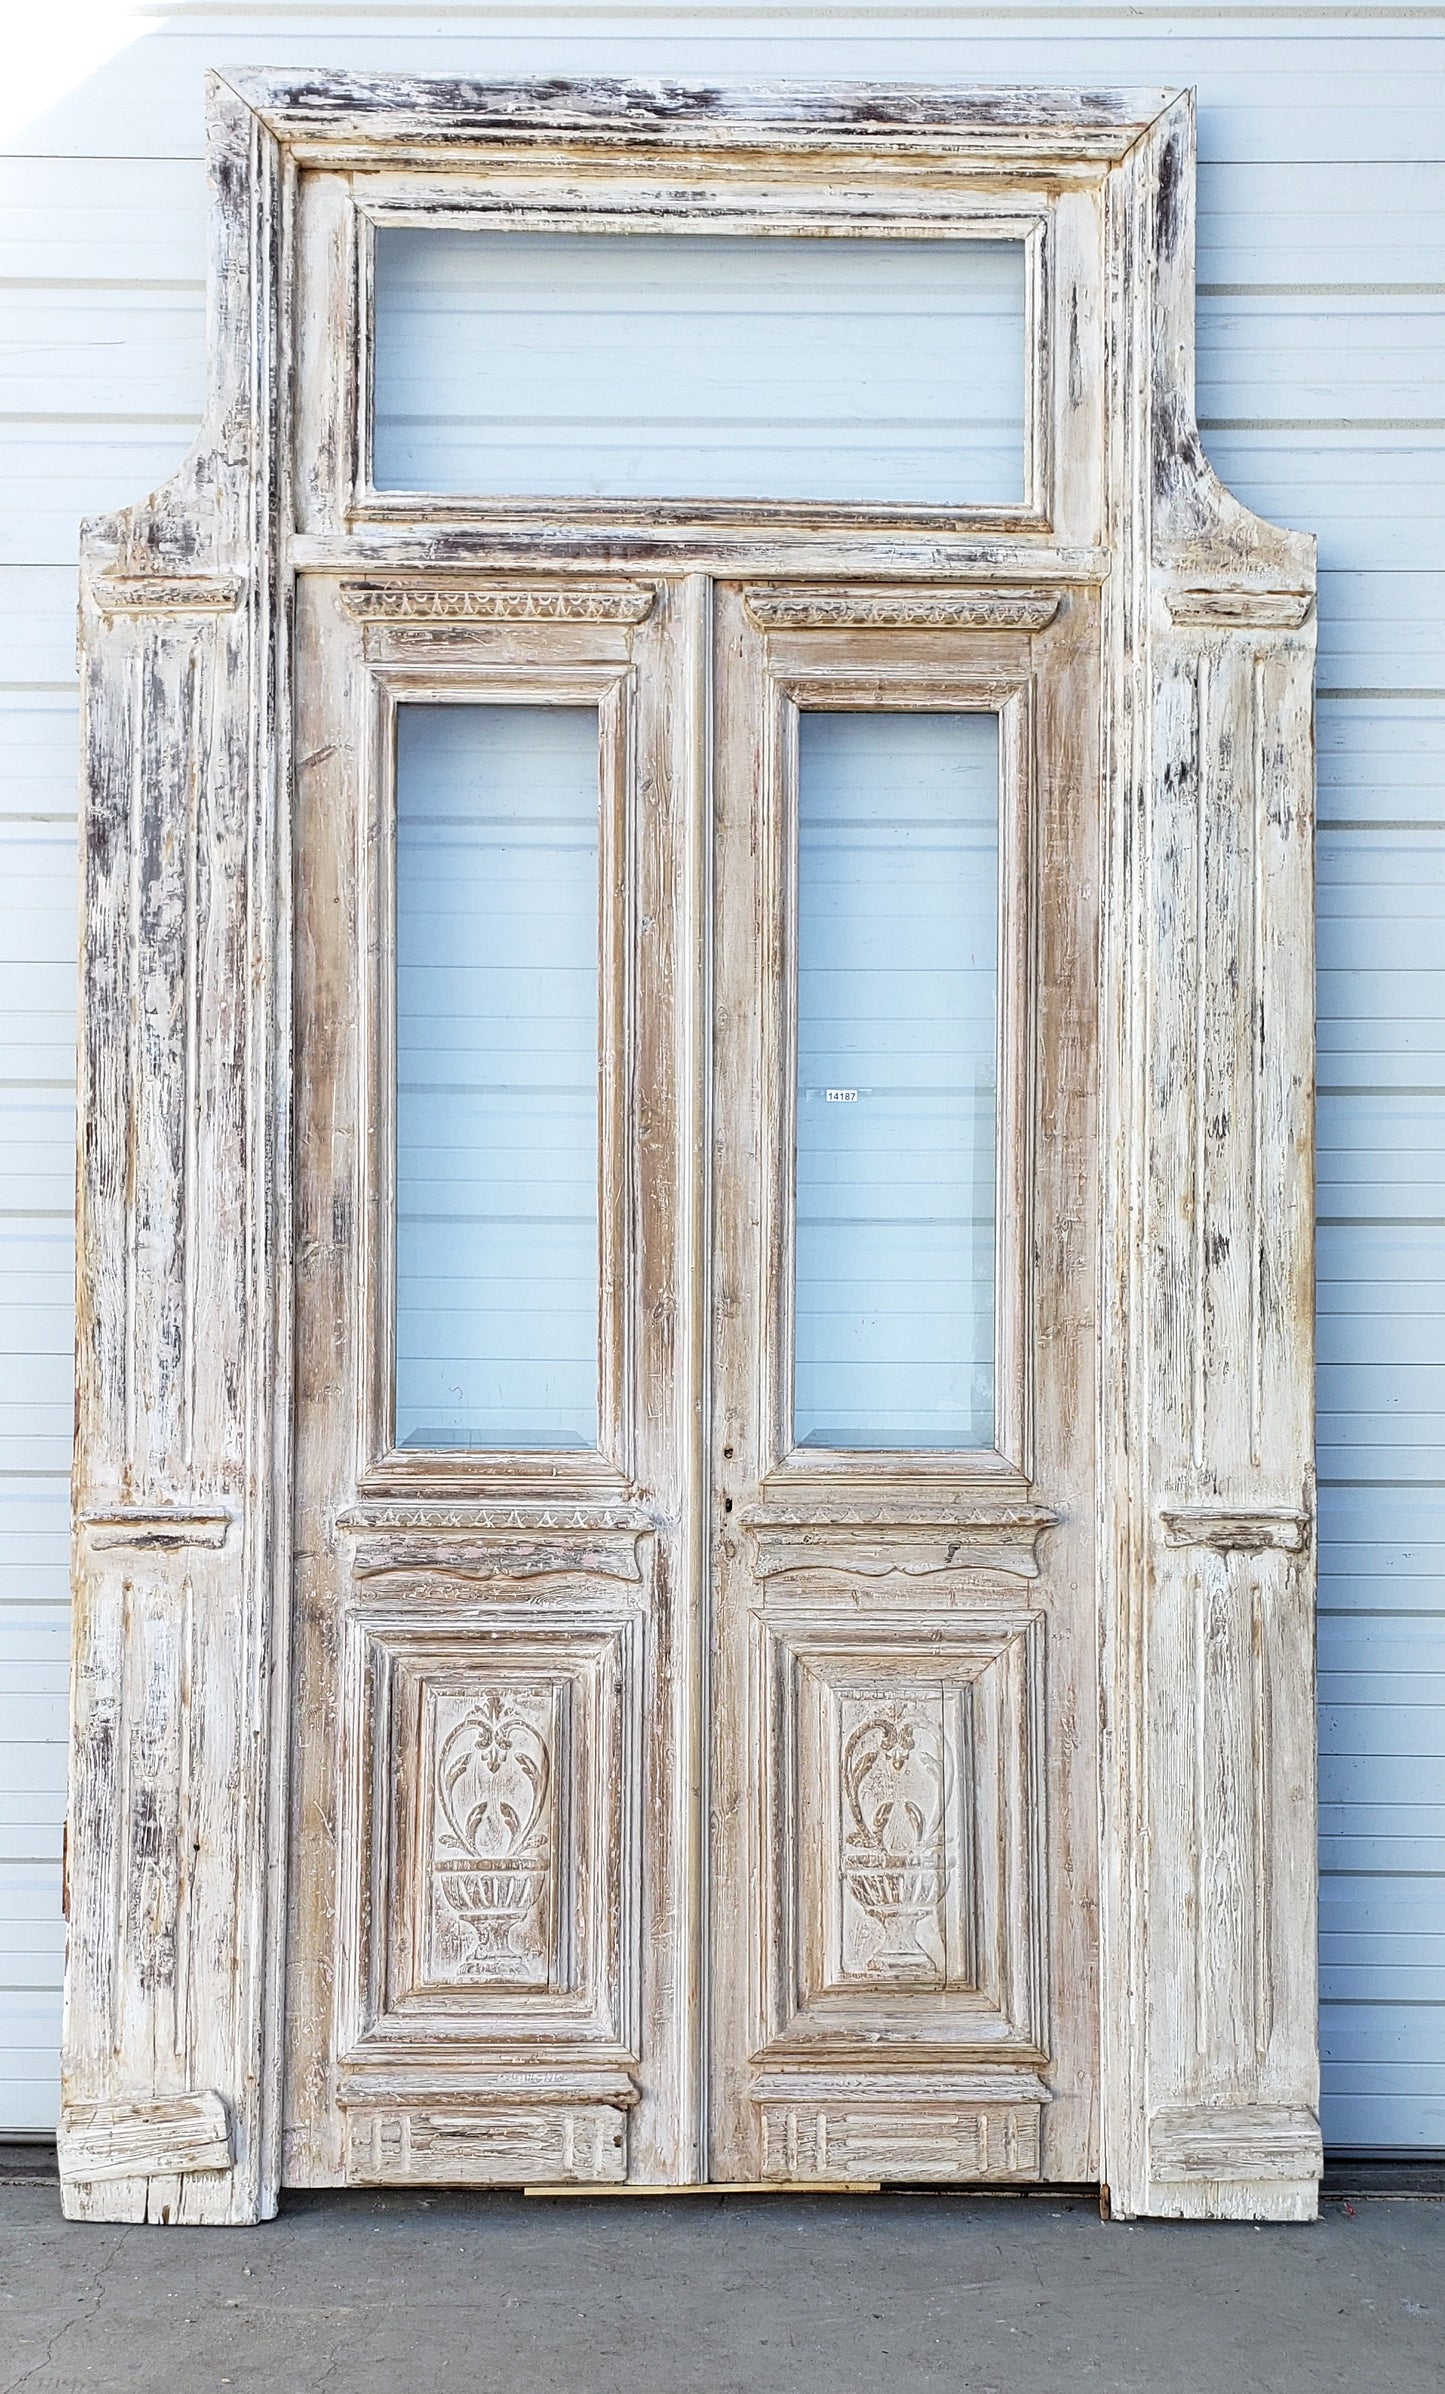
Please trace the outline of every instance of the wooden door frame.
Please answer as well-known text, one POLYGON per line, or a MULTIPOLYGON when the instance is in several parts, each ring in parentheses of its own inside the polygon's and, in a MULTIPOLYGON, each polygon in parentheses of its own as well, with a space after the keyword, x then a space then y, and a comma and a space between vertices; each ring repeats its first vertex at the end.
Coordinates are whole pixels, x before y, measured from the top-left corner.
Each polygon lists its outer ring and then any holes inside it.
POLYGON ((1020 592, 1072 580, 1103 588, 1104 919, 1099 986, 1101 2166, 1115 2214, 1302 2219, 1315 2213, 1318 2178, 1313 1624, 1312 742, 1314 543, 1245 511, 1204 460, 1193 420, 1194 108, 1191 94, 840 87, 721 90, 606 83, 498 87, 375 76, 213 76, 209 85, 210 387, 198 444, 177 477, 150 501, 85 527, 75 1654, 62 2135, 62 2199, 72 2217, 250 2223, 276 2208, 284 2041, 292 1320, 290 634, 294 573, 329 561, 395 577, 399 608, 441 567, 482 584, 481 606, 534 605, 564 532, 569 562, 699 574, 743 572, 807 599, 808 576, 871 582, 886 610, 1017 606, 1020 592), (325 322, 296 304, 298 177, 330 173, 336 239, 361 256, 352 178, 406 170, 419 213, 441 206, 430 178, 497 176, 504 222, 547 221, 547 193, 581 167, 658 220, 706 187, 715 221, 777 228, 777 192, 818 231, 890 206, 893 230, 958 220, 1032 244, 1034 407, 1022 509, 649 506, 646 517, 583 501, 529 508, 449 502, 423 523, 366 486, 350 455, 296 438, 326 361, 360 355, 354 314, 325 322))

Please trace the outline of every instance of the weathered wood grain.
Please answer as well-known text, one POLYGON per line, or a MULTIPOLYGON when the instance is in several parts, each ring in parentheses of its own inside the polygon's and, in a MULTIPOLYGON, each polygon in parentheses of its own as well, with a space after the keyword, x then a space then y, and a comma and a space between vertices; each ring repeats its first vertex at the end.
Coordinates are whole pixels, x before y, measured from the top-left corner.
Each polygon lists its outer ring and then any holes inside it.
POLYGON ((293 2182, 1102 2177, 1117 2215, 1308 2217, 1316 2203, 1310 1237, 1313 544, 1252 518, 1210 474, 1193 424, 1193 109, 1169 95, 426 82, 384 76, 246 77, 212 91, 212 369, 205 433, 174 485, 86 534, 85 922, 66 2208, 90 2217, 254 2220, 293 2182), (368 489, 369 238, 361 201, 417 221, 619 226, 1008 235, 1031 245, 1028 505, 988 510, 384 499, 368 489), (391 1450, 390 726, 400 702, 465 697, 597 706, 602 748, 602 1444, 593 1457, 422 1455, 391 1450), (997 710, 1003 763, 997 1450, 905 1459, 790 1452, 791 708, 832 704, 997 710), (926 1936, 870 1976, 864 1944, 899 1908, 869 1850, 870 1768, 901 1723, 933 1823, 909 1884, 926 1936), (503 1740, 518 1782, 504 1833, 460 1802, 475 1740, 503 1740))
POLYGON ((1182 2216, 1313 2217, 1319 2131, 1297 2136, 1294 2169, 1280 2168, 1270 2116, 1282 2106, 1299 2126, 1317 2113, 1312 1602, 1312 751, 1313 541, 1260 523, 1223 491, 1201 454, 1193 418, 1193 108, 1181 98, 1133 152, 1112 199, 1111 230, 1125 283, 1148 283, 1149 306, 1116 310, 1108 405, 1138 436, 1116 448, 1112 499, 1122 546, 1105 594, 1111 711, 1103 992, 1104 1437, 1116 1461, 1108 1480, 1102 1611, 1104 1674, 1104 2171, 1115 2209, 1182 2216), (1197 2104, 1237 2110, 1232 2173, 1193 2178, 1158 2166, 1151 2121, 1197 2104), (1267 2169, 1249 2163, 1250 2116, 1272 2158, 1267 2169), (1249 1515, 1255 1536, 1218 1534, 1249 1515))
POLYGON ((211 381, 206 429, 178 478, 147 505, 85 528, 82 621, 84 725, 74 1689, 64 2093, 67 2118, 163 2117, 172 2104, 225 2105, 228 2151, 212 2135, 204 2167, 160 2136, 73 2141, 62 2199, 73 2216, 245 2222, 273 2211, 279 2179, 280 1875, 287 1763, 289 1234, 285 590, 279 546, 285 407, 277 347, 284 309, 286 184, 278 145, 221 86, 211 94, 211 381))

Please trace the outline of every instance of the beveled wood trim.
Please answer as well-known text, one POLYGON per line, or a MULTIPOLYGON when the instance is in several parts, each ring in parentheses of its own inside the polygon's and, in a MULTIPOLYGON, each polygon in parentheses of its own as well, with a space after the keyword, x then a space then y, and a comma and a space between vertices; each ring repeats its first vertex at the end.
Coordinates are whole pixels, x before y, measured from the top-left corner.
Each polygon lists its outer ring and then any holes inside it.
POLYGON ((229 1509, 171 1506, 150 1509, 124 1506, 79 1512, 75 1516, 77 1531, 84 1533, 93 1547, 172 1551, 188 1548, 213 1551, 225 1546, 237 1518, 229 1509))
POLYGON ((231 613, 240 603, 245 586, 241 576, 232 574, 184 574, 154 572, 127 574, 97 574, 90 579, 90 597, 104 620, 124 615, 192 617, 231 613))
MULTIPOLYGON (((360 1490, 371 1495, 416 1493, 455 1482, 478 1494, 539 1480, 574 1494, 601 1485, 621 1493, 631 1483, 633 1449, 635 1272, 633 1131, 627 1101, 636 1043, 632 859, 636 835, 635 668, 628 662, 596 663, 562 649, 552 660, 524 665, 458 648, 429 654, 432 619, 423 619, 421 651, 368 658, 372 697, 371 796, 357 869, 363 900, 361 949, 371 960, 368 1015, 360 1043, 357 1119, 370 1125, 365 1212, 370 1231, 363 1261, 363 1311, 370 1330, 362 1356, 360 1490), (395 1233, 395 972, 396 712, 403 703, 583 706, 596 710, 598 721, 598 1021, 601 1068, 598 1114, 598 1447, 586 1452, 395 1447, 393 1441, 395 1233)), ((648 590, 641 613, 545 616, 564 625, 644 621, 655 596, 648 590)))
POLYGON ((1177 2107, 1156 2112, 1150 2121, 1150 2152, 1154 2170, 1161 2179, 1196 2183, 1286 2181, 1319 2176, 1323 2171, 1319 2119, 1313 2110, 1302 2107, 1221 2104, 1177 2107))
POLYGON ((724 159, 737 151, 751 171, 755 155, 833 158, 838 144, 849 163, 865 148, 876 156, 1019 167, 1023 173, 1120 161, 1172 99, 1167 88, 1112 91, 972 85, 699 85, 601 79, 504 84, 399 75, 233 71, 230 85, 300 163, 372 165, 383 151, 393 161, 413 155, 428 163, 478 156, 534 157, 553 144, 581 157, 593 143, 603 160, 654 153, 672 165, 678 154, 724 159))
POLYGON ((480 178, 455 159, 443 184, 374 170, 361 186, 349 183, 347 237, 343 243, 310 245, 331 264, 312 300, 310 312, 356 326, 347 369, 325 377, 331 412, 318 415, 302 461, 305 481, 313 447, 332 483, 330 507, 338 524, 436 521, 472 525, 481 513, 518 530, 537 529, 554 544, 557 531, 630 537, 641 513, 653 525, 751 529, 760 523, 795 532, 837 525, 852 533, 913 525, 951 533, 961 526, 1047 529, 1053 515, 1051 390, 1056 337, 1051 211, 1033 193, 1025 206, 994 188, 985 200, 963 187, 934 195, 921 215, 908 182, 878 179, 848 213, 835 181, 810 179, 800 159, 779 157, 763 167, 761 183, 679 182, 675 171, 661 184, 634 175, 622 186, 556 175, 540 189, 518 184, 513 170, 498 187, 495 168, 480 178), (915 502, 649 498, 644 501, 573 495, 495 498, 374 487, 375 230, 390 221, 462 226, 479 222, 511 231, 728 233, 853 238, 861 231, 894 239, 1014 240, 1022 251, 1024 400, 1018 501, 915 502))
POLYGON ((1167 1543, 1173 1547, 1202 1547, 1221 1553, 1258 1553, 1271 1550, 1297 1555, 1308 1550, 1313 1526, 1311 1513, 1280 1507, 1232 1507, 1207 1503, 1167 1508, 1161 1514, 1167 1543))
POLYGON ((1039 1578, 1038 1538, 1058 1517, 1044 1508, 1025 1508, 1011 1516, 1001 1508, 996 1518, 952 1523, 930 1530, 912 1518, 901 1522, 782 1524, 769 1515, 743 1521, 751 1536, 754 1566, 759 1581, 822 1570, 839 1577, 915 1579, 950 1573, 997 1573, 1030 1581, 1039 1578))
POLYGON ((1220 588, 1166 592, 1166 603, 1172 624, 1219 630, 1298 630, 1308 621, 1314 606, 1314 593, 1220 588))
MULTIPOLYGON (((765 1243, 771 1280, 761 1358, 772 1437, 763 1486, 846 1476, 851 1484, 882 1467, 875 1452, 794 1447, 793 1436, 796 1083, 796 1002, 799 716, 807 710, 908 710, 996 714, 999 746, 995 1177, 995 1446, 977 1449, 908 1450, 888 1457, 893 1483, 1013 1473, 1025 1487, 1031 1474, 1028 1345, 1032 1227, 1030 1159, 1034 1064, 1032 827, 1035 804, 1032 670, 1024 654, 974 656, 965 641, 933 641, 885 655, 852 645, 830 620, 815 624, 777 626, 836 635, 769 650, 762 668, 761 697, 765 735, 760 839, 765 860, 764 933, 758 956, 758 1011, 764 1030, 764 1166, 769 1220, 765 1243)), ((913 628, 946 635, 961 628, 947 623, 913 628)), ((757 594, 749 589, 743 604, 755 616, 757 594)))

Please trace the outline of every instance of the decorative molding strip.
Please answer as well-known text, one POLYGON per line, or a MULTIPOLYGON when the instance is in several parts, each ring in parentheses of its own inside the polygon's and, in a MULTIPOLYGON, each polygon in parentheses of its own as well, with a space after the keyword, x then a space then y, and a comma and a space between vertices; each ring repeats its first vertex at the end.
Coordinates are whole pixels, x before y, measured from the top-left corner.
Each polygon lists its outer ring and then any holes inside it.
POLYGON ((1166 593, 1166 602, 1172 622, 1176 625, 1224 629, 1297 630, 1307 622, 1314 607, 1313 594, 1300 592, 1196 589, 1166 593))
POLYGON ((92 1546, 98 1549, 122 1548, 175 1551, 191 1549, 218 1551, 225 1547, 235 1516, 225 1509, 163 1507, 149 1510, 123 1507, 105 1511, 83 1512, 77 1516, 78 1526, 86 1532, 92 1546))
POLYGON ((635 583, 587 583, 558 580, 526 584, 419 582, 391 579, 342 582, 340 596, 349 613, 359 622, 401 625, 453 625, 532 622, 642 624, 653 610, 655 589, 635 583))
POLYGON ((1296 1555, 1308 1551, 1312 1526, 1308 1513, 1282 1508, 1239 1508, 1202 1504, 1161 1510, 1166 1542, 1171 1547, 1207 1547, 1222 1553, 1257 1553, 1271 1549, 1296 1555))
POLYGON ((979 628, 1037 631, 1052 621, 1060 605, 1060 594, 990 588, 884 587, 848 589, 752 588, 745 594, 749 614, 761 628, 830 629, 926 629, 979 628))
POLYGON ((225 2171, 234 2167, 232 2133, 226 2105, 219 2093, 207 2091, 170 2098, 63 2107, 58 2133, 59 2168, 62 2179, 88 2180, 225 2171))
POLYGON ((999 1537, 1056 1526, 1060 1515, 1048 1507, 976 1497, 878 1491, 848 1502, 840 1491, 818 1490, 815 1482, 810 1493, 793 1496, 767 1493, 763 1502, 742 1515, 744 1525, 753 1529, 823 1529, 917 1534, 978 1531, 999 1537))
POLYGON ((1314 2111, 1301 2107, 1250 2105, 1230 2107, 1201 2104, 1160 2110, 1153 2114, 1148 2132, 1152 2174, 1164 2180, 1260 2180, 1317 2178, 1322 2172, 1321 2130, 1314 2111))
POLYGON ((351 1569, 358 1580, 435 1571, 450 1580, 510 1581, 556 1575, 584 1575, 638 1584, 642 1578, 635 1531, 617 1533, 605 1543, 590 1532, 558 1533, 548 1540, 498 1534, 484 1541, 458 1534, 394 1533, 388 1536, 367 1535, 358 1541, 351 1569))
POLYGON ((1030 1581, 1038 1578, 1037 1540, 1056 1517, 1050 1515, 1008 1523, 995 1520, 950 1525, 947 1529, 924 1528, 908 1523, 870 1523, 864 1535, 835 1525, 783 1526, 772 1521, 751 1526, 757 1575, 766 1578, 806 1571, 828 1570, 871 1579, 898 1574, 913 1578, 954 1571, 999 1572, 1030 1581))
POLYGON ((362 1499, 336 1514, 334 1527, 349 1536, 384 1531, 411 1531, 433 1533, 476 1533, 496 1530, 561 1533, 650 1532, 657 1526, 646 1512, 635 1505, 579 1500, 561 1504, 543 1499, 505 1499, 473 1501, 362 1499))
POLYGON ((339 2053, 336 2099, 343 2111, 404 2109, 478 2112, 497 2102, 509 2107, 599 2104, 622 2110, 637 2108, 642 2097, 632 2071, 620 2065, 586 2061, 550 2061, 542 2067, 487 2065, 484 2086, 479 2088, 474 2050, 462 2047, 463 2058, 445 2056, 434 2043, 429 2053, 409 2049, 407 2066, 391 2051, 377 2067, 377 2049, 364 2046, 339 2053))
POLYGON ((107 619, 122 615, 188 616, 232 613, 239 604, 246 584, 240 575, 205 573, 179 575, 151 573, 130 575, 104 574, 91 578, 90 593, 97 610, 107 619))
POLYGON ((1039 2177, 1042 2115, 1049 2094, 1041 2079, 1003 2071, 952 2080, 911 2075, 905 2083, 814 2077, 810 2074, 772 2074, 755 2082, 753 2096, 762 2131, 762 2176, 773 2181, 864 2179, 968 2183, 983 2180, 1028 2181, 1039 2177))
POLYGON ((627 2110, 619 2106, 561 2101, 520 2103, 515 2098, 494 2103, 481 2098, 346 2110, 346 2177, 351 2184, 514 2185, 527 2182, 621 2182, 627 2171, 627 2110))

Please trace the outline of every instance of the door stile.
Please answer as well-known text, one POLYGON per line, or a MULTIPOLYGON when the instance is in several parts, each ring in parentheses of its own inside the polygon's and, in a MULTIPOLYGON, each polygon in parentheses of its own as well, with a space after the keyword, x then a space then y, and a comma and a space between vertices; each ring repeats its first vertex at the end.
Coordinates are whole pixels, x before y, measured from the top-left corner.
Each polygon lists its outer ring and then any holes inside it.
POLYGON ((1093 2165, 1095 1843, 1093 1318, 1097 1295, 1087 1266, 1095 1044, 1098 616, 1092 593, 979 594, 902 629, 879 592, 779 596, 727 585, 718 595, 714 1277, 714 1440, 712 2173, 718 2177, 1087 2178, 1093 2165), (797 709, 996 715, 1000 773, 996 1145, 996 1428, 988 1446, 891 1452, 793 1446, 792 1363, 798 884, 797 709), (848 1889, 864 1882, 847 1854, 845 1742, 895 1734, 933 1752, 949 1808, 937 1919, 948 1953, 934 1980, 895 1954, 864 1961, 848 1889))
POLYGON ((295 2183, 594 2178, 689 2183, 699 2171, 697 1499, 700 1422, 700 913, 705 909, 698 706, 705 697, 706 594, 681 584, 603 584, 591 573, 570 610, 565 580, 547 584, 541 614, 513 582, 452 584, 450 595, 304 576, 299 606, 303 652, 297 837, 300 1271, 296 1541, 299 1614, 287 2168, 295 2183), (392 1442, 393 1324, 391 778, 397 704, 596 705, 601 739, 599 1278, 601 1438, 597 1453, 396 1447, 392 1442), (528 1951, 460 1952, 440 1815, 444 1732, 476 1702, 518 1723, 552 1796, 543 1909, 524 1930, 528 1951))
POLYGON ((639 1842, 644 1879, 664 1881, 672 1891, 646 1966, 657 1978, 654 2018, 630 2149, 630 2176, 639 2184, 696 2184, 706 2177, 706 1948, 707 1475, 710 1057, 712 582, 695 573, 659 585, 655 611, 667 648, 656 672, 639 680, 639 753, 638 816, 648 833, 640 843, 636 907, 641 965, 636 1095, 640 1152, 665 1144, 669 1165, 653 1175, 653 1218, 641 1224, 640 1388, 648 1415, 640 1436, 656 1490, 668 1492, 673 1596, 658 1620, 657 1688, 667 1713, 650 1810, 657 1827, 639 1842))

